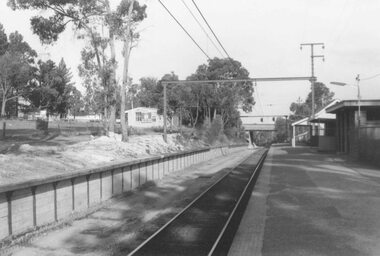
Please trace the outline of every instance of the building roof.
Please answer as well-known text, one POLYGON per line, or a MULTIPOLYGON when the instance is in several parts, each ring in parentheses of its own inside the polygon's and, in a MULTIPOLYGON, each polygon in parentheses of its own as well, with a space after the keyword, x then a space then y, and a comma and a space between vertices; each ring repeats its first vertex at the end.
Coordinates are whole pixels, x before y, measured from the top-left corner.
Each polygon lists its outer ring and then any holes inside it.
POLYGON ((294 126, 308 126, 309 124, 309 117, 306 117, 302 119, 292 123, 291 125, 294 126))
POLYGON ((314 115, 314 118, 309 120, 309 122, 315 123, 332 121, 336 119, 336 115, 333 113, 327 113, 326 110, 327 109, 336 104, 340 101, 336 99, 323 108, 314 115))
MULTIPOLYGON (((345 109, 354 108, 358 108, 358 101, 356 100, 344 100, 331 106, 328 108, 326 110, 327 113, 336 113, 341 110, 345 109)), ((379 107, 380 109, 380 100, 378 99, 375 99, 371 100, 361 100, 360 105, 362 107, 379 107)))
POLYGON ((142 107, 138 107, 136 108, 130 109, 125 111, 125 113, 133 111, 156 111, 159 109, 155 108, 142 107))

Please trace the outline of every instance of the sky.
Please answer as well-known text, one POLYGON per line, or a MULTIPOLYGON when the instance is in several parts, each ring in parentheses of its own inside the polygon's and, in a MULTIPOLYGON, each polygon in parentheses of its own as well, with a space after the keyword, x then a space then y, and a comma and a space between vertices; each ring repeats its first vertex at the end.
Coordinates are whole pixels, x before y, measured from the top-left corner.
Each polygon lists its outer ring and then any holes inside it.
MULTIPOLYGON (((325 56, 325 62, 320 58, 315 58, 315 76, 332 90, 338 99, 356 99, 357 90, 355 86, 340 86, 330 85, 331 80, 356 85, 355 78, 359 73, 361 78, 360 85, 363 99, 380 99, 380 74, 380 49, 380 1, 376 0, 239 0, 232 1, 219 0, 195 0, 201 10, 226 50, 233 59, 240 61, 249 72, 251 77, 276 77, 311 76, 310 47, 299 48, 301 43, 323 42, 326 49, 316 46, 313 54, 325 56)), ((142 77, 151 76, 159 78, 173 70, 182 80, 196 71, 197 66, 207 62, 207 58, 173 20, 157 0, 139 0, 147 6, 147 17, 138 27, 141 39, 137 47, 133 49, 130 61, 130 75, 135 83, 142 77)), ((0 0, 0 21, 8 34, 16 30, 22 34, 24 38, 40 55, 44 59, 50 58, 57 62, 63 57, 72 72, 78 88, 81 88, 81 81, 78 75, 78 66, 80 62, 80 52, 85 44, 70 27, 62 34, 57 42, 52 45, 41 45, 37 36, 32 33, 30 26, 30 17, 44 13, 33 11, 12 11, 6 4, 7 0, 0 0)), ((310 83, 306 81, 286 82, 258 82, 255 89, 256 110, 264 114, 288 114, 290 102, 296 102, 298 98, 305 99, 310 90, 310 83)), ((223 57, 206 36, 186 8, 182 0, 161 0, 169 9, 210 57, 223 57)), ((183 0, 192 11, 202 21, 191 0, 183 0)), ((121 44, 117 48, 118 61, 122 67, 121 44)), ((110 0, 114 7, 120 0, 110 0)))

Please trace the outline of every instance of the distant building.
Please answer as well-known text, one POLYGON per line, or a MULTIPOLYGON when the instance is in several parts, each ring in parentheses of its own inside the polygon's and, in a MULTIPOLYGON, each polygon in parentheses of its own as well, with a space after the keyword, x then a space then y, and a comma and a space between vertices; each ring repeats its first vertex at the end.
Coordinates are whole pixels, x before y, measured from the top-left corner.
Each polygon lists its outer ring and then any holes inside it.
POLYGON ((83 111, 81 111, 75 115, 68 114, 66 118, 64 119, 70 120, 74 120, 80 122, 97 122, 101 120, 102 120, 102 116, 103 115, 94 113, 90 113, 83 111))
POLYGON ((262 144, 273 141, 275 137, 276 131, 275 124, 277 118, 287 118, 287 115, 271 114, 264 113, 263 111, 258 111, 257 109, 253 108, 251 112, 246 113, 241 109, 239 109, 240 118, 245 131, 249 133, 252 142, 258 144, 262 144))
POLYGON ((18 106, 17 117, 20 119, 32 120, 43 119, 47 119, 47 113, 46 109, 41 110, 29 111, 25 111, 25 107, 29 107, 31 103, 24 98, 20 96, 17 100, 18 100, 18 106))
POLYGON ((158 109, 154 108, 138 107, 139 108, 135 108, 125 111, 126 117, 126 121, 128 125, 128 126, 144 128, 161 127, 163 126, 163 116, 157 113, 158 109))
POLYGON ((335 135, 336 151, 339 153, 347 154, 353 157, 372 162, 380 165, 380 100, 361 100, 360 126, 359 128, 358 115, 358 100, 346 100, 335 104, 326 109, 326 112, 336 114, 336 131, 335 135))

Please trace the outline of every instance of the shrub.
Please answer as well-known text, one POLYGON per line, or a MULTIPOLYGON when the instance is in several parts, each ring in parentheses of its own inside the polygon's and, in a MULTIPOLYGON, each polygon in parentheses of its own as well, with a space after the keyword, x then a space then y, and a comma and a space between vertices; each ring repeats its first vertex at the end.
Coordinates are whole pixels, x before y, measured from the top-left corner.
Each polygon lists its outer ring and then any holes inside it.
POLYGON ((37 119, 36 122, 36 128, 37 130, 46 131, 48 130, 48 121, 41 119, 37 119))

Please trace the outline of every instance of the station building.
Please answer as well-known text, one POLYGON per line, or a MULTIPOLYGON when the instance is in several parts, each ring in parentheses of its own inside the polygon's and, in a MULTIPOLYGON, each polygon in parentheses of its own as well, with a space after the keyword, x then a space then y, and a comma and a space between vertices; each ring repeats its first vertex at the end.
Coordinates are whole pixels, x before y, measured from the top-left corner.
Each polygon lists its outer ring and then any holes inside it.
POLYGON ((380 164, 380 100, 362 100, 360 103, 360 124, 358 120, 358 100, 344 100, 333 105, 327 108, 325 112, 329 113, 336 114, 336 122, 335 141, 336 151, 342 154, 346 154, 352 157, 378 164, 380 164))
POLYGON ((329 113, 326 112, 326 109, 334 105, 340 101, 335 99, 326 106, 318 111, 313 117, 306 117, 291 124, 292 128, 292 146, 301 145, 307 144, 316 147, 321 151, 335 151, 335 138, 336 122, 336 118, 335 114, 329 113))
POLYGON ((335 113, 329 113, 325 110, 338 103, 339 103, 339 100, 334 100, 316 113, 315 113, 314 117, 309 119, 309 123, 314 125, 314 129, 312 133, 312 137, 315 142, 314 142, 318 147, 319 151, 336 151, 335 135, 336 133, 336 117, 335 113))

